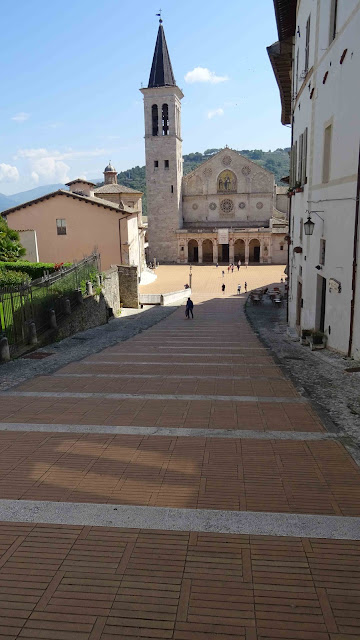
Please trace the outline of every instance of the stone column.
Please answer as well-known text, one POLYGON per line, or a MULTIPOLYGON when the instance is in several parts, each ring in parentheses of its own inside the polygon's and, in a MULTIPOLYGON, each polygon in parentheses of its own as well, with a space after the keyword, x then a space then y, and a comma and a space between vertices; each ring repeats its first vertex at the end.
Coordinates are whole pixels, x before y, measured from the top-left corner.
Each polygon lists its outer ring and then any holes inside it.
POLYGON ((268 242, 268 263, 271 264, 272 262, 272 237, 269 237, 268 242))
POLYGON ((186 239, 184 246, 184 262, 187 263, 188 263, 188 239, 186 239))
POLYGON ((215 265, 218 261, 218 244, 216 239, 214 239, 213 244, 213 262, 215 265))
POLYGON ((202 243, 202 239, 198 239, 198 263, 201 264, 203 260, 203 252, 202 243))
POLYGON ((261 265, 264 261, 263 256, 263 249, 264 243, 263 239, 260 239, 260 263, 261 265))
POLYGON ((245 239, 245 265, 247 266, 249 263, 249 240, 247 239, 245 239))
POLYGON ((234 262, 234 241, 233 239, 229 239, 229 262, 232 263, 234 262))

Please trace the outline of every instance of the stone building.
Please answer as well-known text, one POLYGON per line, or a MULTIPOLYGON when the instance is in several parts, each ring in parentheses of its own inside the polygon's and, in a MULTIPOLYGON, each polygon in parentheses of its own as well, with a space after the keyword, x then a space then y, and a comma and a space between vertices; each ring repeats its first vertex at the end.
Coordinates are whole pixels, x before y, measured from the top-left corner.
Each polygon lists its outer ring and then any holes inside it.
POLYGON ((275 186, 273 174, 229 148, 223 149, 183 178, 181 126, 181 101, 183 94, 176 84, 167 47, 163 26, 161 20, 159 27, 148 87, 140 89, 144 97, 146 172, 148 211, 149 258, 164 262, 231 262, 240 260, 246 264, 250 262, 286 263, 287 255, 285 237, 288 231, 287 222, 288 199, 284 188, 275 186))
MULTIPOLYGON (((146 228, 142 221, 142 193, 116 183, 117 171, 109 164, 104 171, 105 185, 96 189, 95 184, 79 178, 67 183, 70 191, 60 190, 45 195, 32 201, 26 202, 3 212, 2 216, 6 218, 10 227, 23 233, 24 228, 28 236, 33 233, 32 246, 36 247, 37 258, 43 262, 70 262, 81 259, 96 250, 100 253, 102 269, 108 269, 112 264, 120 265, 137 266, 139 278, 145 267, 145 234, 146 228)), ((30 252, 25 258, 31 259, 30 252)))
POLYGON ((315 329, 326 333, 328 347, 360 360, 360 279, 358 274, 359 254, 359 227, 360 162, 359 141, 360 119, 359 103, 360 93, 360 0, 289 0, 286 4, 281 0, 274 1, 279 40, 267 48, 279 88, 281 101, 281 120, 284 125, 292 124, 292 141, 290 185, 294 192, 290 200, 289 300, 288 305, 290 326, 299 330, 315 329))

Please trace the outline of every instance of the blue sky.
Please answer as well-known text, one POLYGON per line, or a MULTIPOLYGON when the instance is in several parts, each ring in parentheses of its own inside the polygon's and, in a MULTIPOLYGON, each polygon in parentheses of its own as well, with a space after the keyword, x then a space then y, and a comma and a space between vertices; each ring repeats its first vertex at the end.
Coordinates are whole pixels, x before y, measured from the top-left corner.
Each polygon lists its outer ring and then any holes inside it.
MULTIPOLYGON (((109 158, 119 171, 144 163, 144 134, 142 97, 139 91, 141 84, 147 85, 158 27, 157 4, 144 0, 129 3, 122 0, 105 0, 101 2, 74 0, 70 3, 19 0, 2 6, 1 59, 7 61, 3 67, 0 109, 0 192, 10 194, 37 186, 77 177, 100 178, 109 158)), ((212 0, 162 0, 164 27, 176 81, 185 94, 182 104, 183 153, 226 146, 241 149, 261 148, 267 150, 290 145, 290 129, 281 125, 279 95, 266 50, 277 38, 272 0, 231 0, 225 4, 212 0)))

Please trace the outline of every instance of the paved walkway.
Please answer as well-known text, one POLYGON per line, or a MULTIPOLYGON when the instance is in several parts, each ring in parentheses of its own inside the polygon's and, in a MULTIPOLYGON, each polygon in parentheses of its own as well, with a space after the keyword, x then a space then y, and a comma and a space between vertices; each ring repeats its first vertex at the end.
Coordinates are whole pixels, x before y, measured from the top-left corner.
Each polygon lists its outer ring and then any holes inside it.
MULTIPOLYGON (((195 320, 185 320, 183 308, 134 338, 64 367, 52 375, 37 377, 0 396, 0 638, 62 640, 167 639, 182 640, 356 640, 360 635, 360 470, 343 445, 341 434, 327 432, 306 398, 301 398, 247 324, 243 311, 244 297, 235 296, 229 284, 229 296, 216 292, 218 275, 213 267, 198 267, 194 289, 195 320)), ((275 281, 275 268, 258 267, 257 280, 275 281)))

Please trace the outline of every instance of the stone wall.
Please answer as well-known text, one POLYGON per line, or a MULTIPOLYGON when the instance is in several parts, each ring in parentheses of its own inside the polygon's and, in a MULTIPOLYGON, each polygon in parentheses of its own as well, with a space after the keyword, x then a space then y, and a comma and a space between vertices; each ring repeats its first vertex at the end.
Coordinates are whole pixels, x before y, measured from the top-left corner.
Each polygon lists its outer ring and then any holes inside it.
POLYGON ((107 307, 113 311, 107 315, 118 317, 121 311, 120 302, 120 292, 119 285, 118 266, 112 267, 103 274, 103 294, 107 307))
POLYGON ((118 265, 117 267, 118 273, 120 296, 122 306, 132 308, 139 308, 138 276, 138 268, 135 266, 130 266, 118 265))
POLYGON ((88 296, 84 298, 82 304, 80 304, 72 311, 71 315, 62 320, 61 323, 56 332, 56 340, 61 340, 74 334, 106 323, 108 319, 107 307, 104 295, 102 294, 99 296, 88 296))

